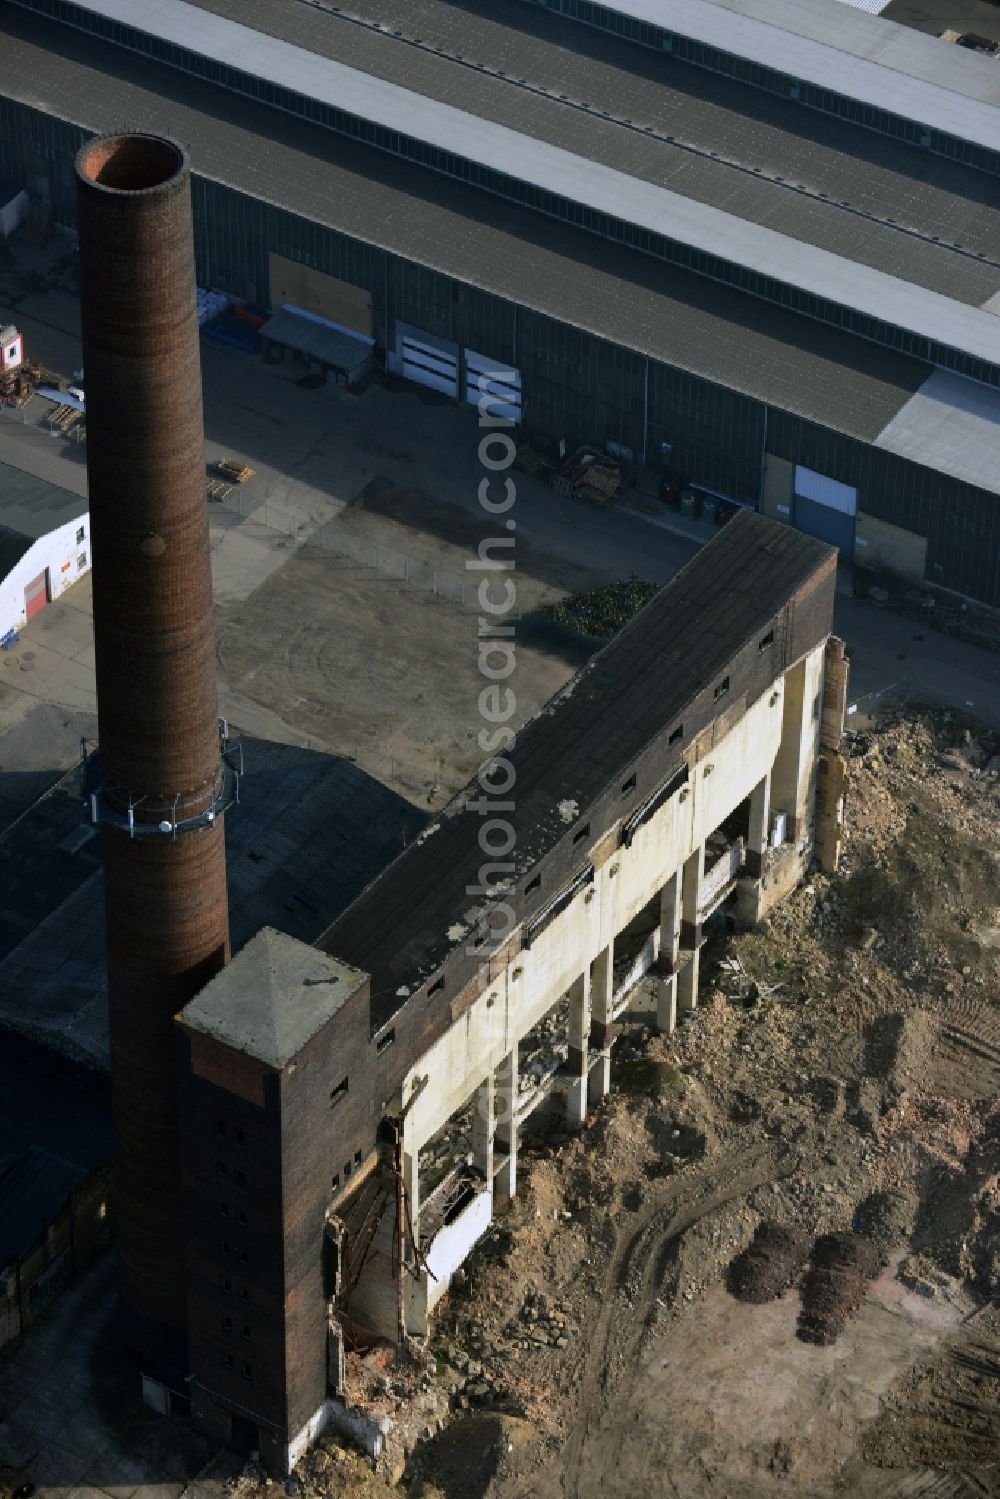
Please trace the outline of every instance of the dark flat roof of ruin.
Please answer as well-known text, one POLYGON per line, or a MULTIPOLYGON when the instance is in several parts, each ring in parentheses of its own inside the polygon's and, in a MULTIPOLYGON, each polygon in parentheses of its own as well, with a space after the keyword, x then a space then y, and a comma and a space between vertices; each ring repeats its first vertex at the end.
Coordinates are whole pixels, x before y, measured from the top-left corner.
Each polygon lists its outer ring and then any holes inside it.
MULTIPOLYGON (((512 822, 517 833, 513 859, 519 880, 555 846, 579 813, 583 817, 602 792, 631 767, 643 750, 682 716, 686 707, 809 579, 832 566, 834 549, 789 527, 743 509, 522 729, 510 757, 516 769, 512 822)), ((483 793, 474 780, 318 940, 322 949, 372 974, 372 1025, 379 1029, 442 964, 452 947, 467 938, 477 900, 466 893, 485 858, 478 841, 484 815, 472 805, 483 793)), ((680 741, 676 769, 683 763, 685 743, 680 741)), ((588 860, 581 849, 581 870, 588 860)))
MULTIPOLYGON (((405 841, 425 826, 429 816, 351 762, 320 752, 244 736, 245 774, 241 804, 226 819, 226 858, 232 945, 234 955, 264 927, 280 927, 287 936, 309 944, 391 862, 405 841)), ((106 971, 101 840, 82 814, 77 770, 68 773, 0 834, 0 1027, 13 1032, 27 1032, 46 1045, 81 1057, 103 1070, 108 1066, 106 971)))
POLYGON ((534 212, 275 111, 14 8, 4 16, 6 73, 0 92, 93 132, 129 125, 174 135, 188 145, 197 174, 607 340, 864 441, 872 442, 932 372, 929 365, 534 212))

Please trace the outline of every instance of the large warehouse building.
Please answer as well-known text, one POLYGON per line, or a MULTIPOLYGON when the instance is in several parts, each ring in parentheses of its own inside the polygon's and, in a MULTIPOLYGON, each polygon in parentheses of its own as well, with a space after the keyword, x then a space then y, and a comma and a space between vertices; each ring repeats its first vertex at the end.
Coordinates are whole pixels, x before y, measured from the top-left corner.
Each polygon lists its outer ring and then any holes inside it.
POLYGON ((0 175, 51 201, 58 221, 73 224, 70 160, 83 138, 121 123, 182 138, 192 153, 199 279, 275 311, 292 304, 375 342, 391 371, 460 399, 475 398, 482 373, 503 367, 506 404, 529 428, 572 443, 593 440, 837 544, 843 554, 1000 608, 997 435, 1000 418, 1000 72, 992 59, 829 0, 546 0, 352 0, 342 8, 319 0, 10 0, 3 10, 6 62, 0 100, 0 175))

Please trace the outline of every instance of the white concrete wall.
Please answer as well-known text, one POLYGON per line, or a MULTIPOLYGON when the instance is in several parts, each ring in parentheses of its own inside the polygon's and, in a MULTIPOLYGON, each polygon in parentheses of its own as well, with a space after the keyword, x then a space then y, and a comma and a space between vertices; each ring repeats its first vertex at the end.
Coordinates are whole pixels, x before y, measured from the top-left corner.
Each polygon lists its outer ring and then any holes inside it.
MULTIPOLYGON (((595 873, 594 886, 582 888, 568 907, 506 969, 421 1059, 404 1081, 402 1098, 408 1101, 415 1079, 429 1073, 433 1085, 423 1090, 407 1118, 408 1149, 418 1150, 469 1098, 487 1075, 552 1007, 575 980, 647 904, 685 860, 747 797, 775 762, 782 736, 784 694, 781 680, 768 689, 691 772, 688 786, 673 797, 636 833, 629 848, 619 847, 595 873)), ((821 647, 807 659, 805 679, 814 691, 821 680, 823 652, 821 647)), ((815 736, 808 720, 797 743, 796 765, 815 736)))
POLYGON ((349 1312, 351 1319, 375 1335, 391 1341, 395 1339, 398 1325, 398 1283, 393 1273, 396 1230, 396 1213, 394 1200, 389 1203, 377 1229, 365 1263, 364 1273, 351 1294, 349 1312))
POLYGON ((12 629, 18 630, 25 625, 25 587, 44 570, 48 568, 50 599, 55 600, 91 567, 91 549, 89 515, 85 514, 68 522, 36 541, 0 584, 0 636, 12 629), (86 554, 86 566, 79 568, 77 560, 81 554, 86 554), (77 534, 82 528, 84 539, 77 543, 77 534))
POLYGON ((431 1311, 449 1287, 452 1274, 464 1261, 476 1243, 488 1231, 492 1218, 492 1190, 488 1188, 476 1195, 454 1221, 441 1229, 433 1238, 426 1254, 427 1277, 426 1310, 431 1311))
POLYGON ((824 652, 818 649, 795 665, 786 675, 784 718, 787 727, 774 763, 771 788, 771 814, 783 811, 798 824, 794 839, 789 834, 789 841, 799 842, 807 835, 812 819, 812 803, 815 789, 816 761, 819 750, 824 664, 824 652))
MULTIPOLYGON (((319 1437, 332 1428, 343 1429, 343 1422, 348 1419, 346 1409, 339 1403, 326 1399, 302 1429, 291 1438, 286 1449, 286 1471, 291 1471, 308 1449, 319 1437)), ((372 1433, 378 1430, 373 1425, 371 1433, 364 1418, 360 1417, 355 1421, 356 1432, 353 1428, 349 1434, 361 1444, 365 1438, 371 1439, 372 1433)), ((381 1451, 381 1442, 377 1448, 381 1451)))

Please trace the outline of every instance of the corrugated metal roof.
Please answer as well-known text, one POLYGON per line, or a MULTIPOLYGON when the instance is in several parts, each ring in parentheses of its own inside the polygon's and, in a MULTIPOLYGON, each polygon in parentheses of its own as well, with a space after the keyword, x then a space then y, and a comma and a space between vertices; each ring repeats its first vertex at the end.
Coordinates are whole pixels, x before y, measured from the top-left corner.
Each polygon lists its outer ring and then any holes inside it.
MULTIPOLYGON (((516 770, 516 802, 510 819, 517 833, 513 857, 520 878, 554 848, 567 830, 559 803, 576 802, 581 816, 653 740, 676 722, 689 704, 808 579, 831 565, 832 547, 744 509, 664 587, 647 606, 521 729, 509 756, 516 770)), ((438 968, 455 943, 453 932, 476 901, 469 896, 482 860, 479 782, 471 783, 473 805, 466 808, 461 796, 373 883, 320 939, 320 947, 371 973, 373 1027, 383 1024, 400 1006, 399 990, 413 990, 438 968)), ((683 759, 684 740, 678 746, 678 767, 683 759)))
POLYGON ((443 0, 352 0, 349 14, 289 0, 197 0, 202 8, 249 26, 621 171, 977 307, 1000 285, 1000 203, 981 173, 832 116, 825 116, 742 83, 582 28, 569 28, 558 16, 508 0, 459 9, 443 0))
POLYGON ((364 367, 371 355, 372 340, 334 327, 329 323, 313 317, 308 317, 290 307, 282 307, 260 328, 261 337, 299 351, 336 369, 352 373, 364 367))
POLYGON ((86 1174, 84 1169, 37 1146, 31 1146, 0 1182, 0 1271, 8 1269, 13 1261, 31 1247, 58 1213, 73 1189, 86 1174))
POLYGON ((119 129, 124 119, 136 128, 175 134, 188 145, 197 174, 354 238, 634 351, 869 442, 925 380, 930 366, 834 329, 822 328, 786 310, 572 228, 286 115, 268 115, 268 134, 260 133, 260 106, 238 96, 16 10, 5 17, 6 94, 92 131, 119 129))
POLYGON ((602 7, 672 31, 816 85, 995 150, 1000 148, 1000 78, 992 62, 887 20, 823 0, 668 0, 599 0, 602 7))
POLYGON ((876 438, 879 447, 1000 496, 1000 392, 947 371, 935 370, 876 438))
POLYGON ((890 0, 841 0, 841 3, 847 4, 873 15, 878 15, 882 13, 890 2, 890 0))
MULTIPOLYGON (((649 182, 378 78, 206 11, 184 0, 89 0, 83 8, 234 67, 455 156, 483 164, 524 184, 673 240, 813 296, 826 299, 991 364, 997 361, 996 324, 990 315, 929 290, 649 182)), ((700 5, 700 0, 675 0, 680 14, 700 5)), ((847 17, 876 25, 882 24, 847 11, 847 17)), ((892 74, 882 84, 891 92, 892 74)))
POLYGON ((86 498, 6 463, 0 462, 0 524, 20 534, 30 542, 38 539, 66 523, 87 513, 89 504, 86 498))

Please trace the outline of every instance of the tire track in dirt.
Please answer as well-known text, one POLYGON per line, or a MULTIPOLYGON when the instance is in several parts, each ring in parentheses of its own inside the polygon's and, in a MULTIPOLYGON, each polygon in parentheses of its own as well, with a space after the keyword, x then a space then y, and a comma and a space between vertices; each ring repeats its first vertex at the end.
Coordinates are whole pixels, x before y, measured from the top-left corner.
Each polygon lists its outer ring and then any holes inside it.
MULTIPOLYGON (((678 1181, 645 1210, 625 1240, 616 1235, 609 1260, 606 1292, 593 1333, 579 1392, 580 1419, 569 1439, 562 1488, 567 1496, 584 1499, 583 1475, 591 1470, 585 1460, 588 1440, 610 1404, 612 1393, 627 1403, 639 1372, 639 1353, 656 1316, 651 1284, 662 1274, 664 1259, 673 1241, 709 1213, 767 1183, 794 1173, 796 1157, 768 1146, 756 1146, 703 1168, 695 1177, 678 1181), (626 1371, 627 1387, 615 1391, 617 1371, 626 1371)), ((625 1441, 625 1432, 619 1435, 619 1448, 625 1441)))

